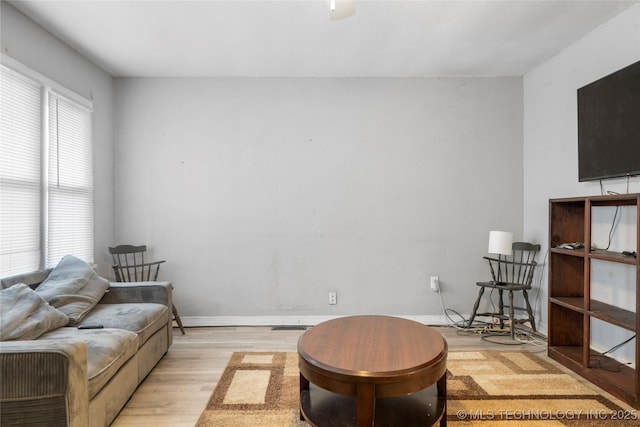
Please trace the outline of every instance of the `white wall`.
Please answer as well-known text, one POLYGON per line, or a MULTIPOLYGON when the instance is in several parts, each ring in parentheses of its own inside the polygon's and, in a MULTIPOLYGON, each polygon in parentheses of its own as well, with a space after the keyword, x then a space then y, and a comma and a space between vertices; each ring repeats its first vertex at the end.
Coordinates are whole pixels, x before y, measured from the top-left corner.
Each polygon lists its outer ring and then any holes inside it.
MULTIPOLYGON (((640 60, 640 5, 636 5, 600 27, 535 69, 524 77, 524 184, 525 191, 524 218, 524 233, 544 244, 543 251, 548 249, 548 198, 595 195, 601 194, 599 182, 578 183, 577 130, 577 111, 576 90, 581 87, 630 64, 640 60)), ((616 236, 619 241, 618 248, 622 251, 623 241, 629 240, 629 234, 635 232, 634 215, 625 214, 616 236)), ((545 274, 542 287, 540 310, 536 317, 541 320, 542 329, 547 331, 547 283, 545 274)), ((627 179, 604 180, 605 191, 627 192, 627 179)), ((601 226, 607 234, 612 218, 612 211, 598 213, 601 226)), ((640 192, 640 177, 633 177, 629 183, 629 192, 640 192)), ((635 300, 635 292, 629 292, 621 298, 635 300)))
POLYGON ((462 313, 469 313, 477 292, 474 282, 489 278, 484 262, 489 229, 512 230, 518 238, 522 236, 522 81, 518 78, 405 79, 217 78, 206 79, 116 78, 116 243, 148 244, 156 257, 168 260, 161 276, 174 282, 176 301, 183 318, 192 324, 254 322, 299 318, 365 313, 442 316, 437 296, 429 288, 429 275, 439 275, 447 305, 462 313), (338 306, 328 306, 326 294, 331 290, 338 292, 338 306))
POLYGON ((107 253, 107 246, 113 239, 114 226, 113 215, 113 124, 112 119, 113 97, 113 79, 107 73, 61 42, 3 0, 0 7, 1 50, 6 54, 30 68, 84 97, 93 101, 95 182, 95 260, 98 264, 98 272, 104 276, 110 273, 110 260, 107 253))
MULTIPOLYGON (((487 274, 482 261, 489 229, 513 230, 517 238, 542 243, 546 251, 548 198, 600 193, 598 183, 578 183, 575 89, 640 58, 640 6, 635 6, 529 73, 524 79, 524 151, 522 147, 522 82, 516 79, 122 79, 117 81, 116 124, 112 126, 113 98, 111 77, 4 2, 0 3, 2 51, 93 101, 96 150, 96 256, 101 274, 109 275, 106 246, 124 241, 149 244, 155 255, 169 260, 163 274, 176 283, 176 298, 186 316, 304 316, 378 312, 439 316, 440 308, 428 286, 428 275, 440 275, 446 304, 466 315, 476 294, 474 282, 487 274), (113 185, 113 132, 117 139, 117 197, 113 185), (339 305, 330 307, 326 304, 327 290, 338 290, 339 305)), ((537 317, 546 331, 546 271, 535 280, 542 285, 537 317)), ((607 190, 626 191, 626 180, 606 181, 607 190)), ((636 178, 629 191, 640 191, 636 178)))

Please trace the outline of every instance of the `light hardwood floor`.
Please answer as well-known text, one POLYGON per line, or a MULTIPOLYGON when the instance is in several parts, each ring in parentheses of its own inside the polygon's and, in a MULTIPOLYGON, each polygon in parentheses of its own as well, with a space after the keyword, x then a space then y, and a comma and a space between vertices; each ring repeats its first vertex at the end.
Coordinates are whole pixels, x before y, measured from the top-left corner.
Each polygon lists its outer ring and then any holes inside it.
MULTIPOLYGON (((174 341, 168 352, 147 378, 139 387, 112 425, 116 427, 133 426, 178 427, 193 427, 208 401, 232 353, 236 351, 280 351, 291 352, 296 351, 297 341, 304 330, 273 330, 269 327, 206 327, 204 328, 186 328, 186 335, 181 335, 178 329, 174 329, 174 341)), ((538 353, 563 370, 568 371, 546 357, 546 344, 540 341, 536 344, 508 345, 514 343, 506 337, 498 337, 494 339, 498 344, 481 339, 479 334, 461 333, 454 328, 444 327, 435 327, 447 341, 450 350, 496 349, 503 351, 524 350, 538 353)), ((623 408, 632 409, 626 405, 616 400, 623 408)), ((602 390, 602 394, 614 400, 610 395, 602 390)))

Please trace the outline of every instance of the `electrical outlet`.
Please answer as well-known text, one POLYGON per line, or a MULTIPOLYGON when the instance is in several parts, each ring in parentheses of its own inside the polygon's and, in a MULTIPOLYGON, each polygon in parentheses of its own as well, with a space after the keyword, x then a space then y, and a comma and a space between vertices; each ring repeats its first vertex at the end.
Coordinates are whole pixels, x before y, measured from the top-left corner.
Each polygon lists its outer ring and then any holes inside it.
POLYGON ((328 303, 331 305, 336 305, 337 303, 337 292, 329 292, 328 297, 328 303))
POLYGON ((431 276, 430 281, 430 286, 431 288, 434 292, 438 292, 439 290, 439 277, 437 276, 431 276))

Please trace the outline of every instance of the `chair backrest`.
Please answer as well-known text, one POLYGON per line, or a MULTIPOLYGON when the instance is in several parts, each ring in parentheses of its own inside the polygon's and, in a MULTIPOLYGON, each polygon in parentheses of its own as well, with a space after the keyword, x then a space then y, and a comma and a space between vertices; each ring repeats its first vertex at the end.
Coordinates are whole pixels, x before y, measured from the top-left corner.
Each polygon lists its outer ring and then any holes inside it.
POLYGON ((121 282, 156 281, 159 273, 160 264, 166 261, 145 262, 145 253, 147 249, 146 245, 135 246, 131 245, 120 245, 108 248, 109 252, 112 256, 114 273, 115 273, 116 281, 121 282))
POLYGON ((500 256, 496 259, 491 257, 483 257, 489 261, 492 277, 495 282, 504 283, 515 285, 521 285, 530 289, 536 264, 535 258, 540 249, 540 245, 523 242, 514 242, 512 245, 512 256, 500 256))

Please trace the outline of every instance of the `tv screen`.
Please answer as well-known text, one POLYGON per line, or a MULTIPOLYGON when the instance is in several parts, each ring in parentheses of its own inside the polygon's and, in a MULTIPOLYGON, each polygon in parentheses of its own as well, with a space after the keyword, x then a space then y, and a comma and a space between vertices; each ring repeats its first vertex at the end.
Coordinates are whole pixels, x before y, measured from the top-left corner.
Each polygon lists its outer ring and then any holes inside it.
POLYGON ((585 86, 577 90, 578 115, 579 182, 586 181, 628 176, 640 175, 640 61, 622 69, 585 86))

